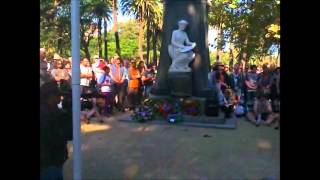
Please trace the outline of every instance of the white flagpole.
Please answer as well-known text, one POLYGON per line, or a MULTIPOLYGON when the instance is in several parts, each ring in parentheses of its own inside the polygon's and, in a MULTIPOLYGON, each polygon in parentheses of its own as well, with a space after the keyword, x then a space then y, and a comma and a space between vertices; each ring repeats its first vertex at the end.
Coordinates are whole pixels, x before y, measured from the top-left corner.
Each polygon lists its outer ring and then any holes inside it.
POLYGON ((80 43, 80 35, 79 37, 80 28, 79 1, 77 0, 71 0, 71 20, 72 42, 72 94, 73 128, 73 180, 81 180, 81 140, 80 117, 80 43))

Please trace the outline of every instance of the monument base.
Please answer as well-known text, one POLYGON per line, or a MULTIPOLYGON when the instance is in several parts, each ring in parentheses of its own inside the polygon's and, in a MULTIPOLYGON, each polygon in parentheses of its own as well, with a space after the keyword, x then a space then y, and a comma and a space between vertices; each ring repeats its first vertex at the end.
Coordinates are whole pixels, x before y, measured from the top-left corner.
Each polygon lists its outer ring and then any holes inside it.
POLYGON ((183 97, 187 97, 192 96, 192 72, 168 72, 168 83, 170 91, 170 93, 172 96, 183 97))
MULTIPOLYGON (((197 116, 195 117, 187 115, 183 115, 183 121, 179 123, 178 123, 174 125, 181 126, 201 127, 208 128, 213 128, 232 129, 236 129, 237 127, 237 118, 233 116, 229 118, 220 117, 222 116, 217 117, 197 116)), ((160 117, 158 117, 153 120, 149 121, 146 121, 145 124, 154 124, 165 125, 169 125, 168 121, 160 117)), ((137 122, 133 120, 132 120, 131 116, 127 115, 126 116, 119 119, 119 121, 126 122, 137 122)))

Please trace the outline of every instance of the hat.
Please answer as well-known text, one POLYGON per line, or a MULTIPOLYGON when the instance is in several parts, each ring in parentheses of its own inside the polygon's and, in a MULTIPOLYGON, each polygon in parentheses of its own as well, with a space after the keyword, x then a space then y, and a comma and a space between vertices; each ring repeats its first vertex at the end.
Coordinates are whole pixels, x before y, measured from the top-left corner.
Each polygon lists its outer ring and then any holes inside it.
POLYGON ((121 58, 117 55, 116 55, 112 58, 117 59, 121 58))
POLYGON ((61 60, 62 58, 56 53, 55 52, 53 59, 57 60, 61 60))
POLYGON ((183 20, 178 21, 178 24, 184 24, 188 25, 189 23, 185 20, 181 19, 183 20))
POLYGON ((99 56, 98 55, 94 55, 93 59, 99 59, 99 56))

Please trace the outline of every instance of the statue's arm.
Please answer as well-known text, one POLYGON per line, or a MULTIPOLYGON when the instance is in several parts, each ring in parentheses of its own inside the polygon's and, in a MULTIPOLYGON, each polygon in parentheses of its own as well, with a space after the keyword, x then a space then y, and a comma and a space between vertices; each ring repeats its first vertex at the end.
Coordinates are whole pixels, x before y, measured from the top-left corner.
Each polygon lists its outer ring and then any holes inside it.
POLYGON ((175 31, 173 31, 171 39, 171 44, 177 47, 181 48, 185 47, 184 46, 177 43, 176 44, 175 38, 176 34, 175 31))

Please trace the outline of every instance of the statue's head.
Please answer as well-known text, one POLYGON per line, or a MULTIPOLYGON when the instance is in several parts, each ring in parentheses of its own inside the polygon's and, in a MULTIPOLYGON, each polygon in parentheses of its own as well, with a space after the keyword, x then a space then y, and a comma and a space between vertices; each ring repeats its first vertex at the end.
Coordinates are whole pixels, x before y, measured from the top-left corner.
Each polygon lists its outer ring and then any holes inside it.
POLYGON ((185 30, 185 29, 188 24, 188 22, 187 21, 182 19, 183 20, 178 21, 178 25, 180 30, 185 30))

